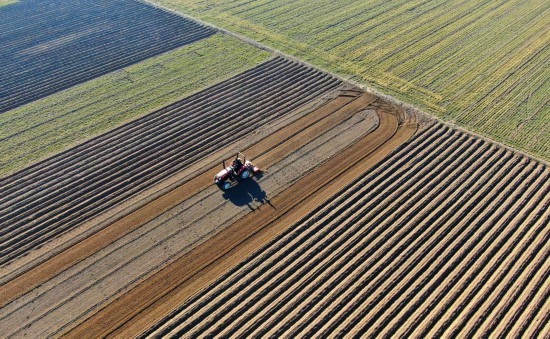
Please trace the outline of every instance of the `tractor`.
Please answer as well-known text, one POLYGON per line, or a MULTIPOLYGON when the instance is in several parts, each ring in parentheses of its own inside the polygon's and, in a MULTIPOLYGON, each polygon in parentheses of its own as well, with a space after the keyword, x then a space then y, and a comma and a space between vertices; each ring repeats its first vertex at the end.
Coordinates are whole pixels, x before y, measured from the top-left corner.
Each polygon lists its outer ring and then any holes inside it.
POLYGON ((238 182, 246 180, 259 173, 263 171, 249 161, 247 161, 245 156, 240 152, 238 152, 235 158, 228 167, 223 159, 222 163, 223 169, 215 176, 214 181, 216 185, 225 191, 230 189, 238 184, 238 182))

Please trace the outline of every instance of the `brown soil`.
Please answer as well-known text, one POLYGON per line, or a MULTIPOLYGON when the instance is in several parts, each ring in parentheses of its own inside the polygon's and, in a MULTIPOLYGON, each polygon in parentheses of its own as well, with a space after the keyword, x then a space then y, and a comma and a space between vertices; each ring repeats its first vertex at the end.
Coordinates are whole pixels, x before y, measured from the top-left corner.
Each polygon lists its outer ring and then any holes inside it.
MULTIPOLYGON (((265 180, 261 178, 262 188, 271 193, 266 205, 253 203, 254 214, 238 206, 218 208, 221 199, 210 181, 220 166, 211 160, 209 169, 119 219, 83 240, 37 264, 15 267, 12 272, 21 271, 1 287, 0 300, 3 310, 0 315, 6 326, 0 326, 2 335, 60 335, 92 316, 109 304, 113 299, 117 299, 161 269, 233 223, 230 229, 238 230, 239 221, 259 218, 233 236, 214 246, 226 246, 227 250, 246 237, 259 230, 258 225, 268 225, 268 218, 276 218, 310 199, 307 204, 311 209, 328 191, 323 187, 341 174, 337 181, 342 186, 359 171, 352 166, 381 145, 379 152, 369 157, 380 159, 414 132, 416 127, 410 128, 403 123, 407 118, 404 114, 398 115, 387 105, 371 95, 354 90, 340 90, 338 94, 329 96, 322 105, 279 127, 243 152, 256 163, 268 170, 265 180), (173 255, 156 251, 167 258, 155 263, 140 258, 143 247, 133 245, 142 241, 147 247, 153 234, 165 234, 190 222, 172 218, 179 213, 186 213, 189 219, 198 218, 191 228, 179 231, 190 236, 182 242, 169 244, 173 255), (308 186, 314 186, 324 194, 317 198, 308 186), (141 271, 132 271, 130 263, 142 265, 141 271), (393 137, 397 129, 404 139, 393 137), (275 214, 270 214, 269 207, 276 206, 275 214), (200 213, 208 213, 205 220, 200 213), (227 217, 223 211, 233 213, 227 217), (120 250, 126 246, 131 250, 120 250)), ((225 238, 223 232, 214 239, 225 238)), ((217 258, 200 258, 211 261, 217 258)))
MULTIPOLYGON (((270 206, 240 219, 209 240, 183 256, 153 276, 123 295, 69 333, 69 337, 93 336, 113 334, 124 337, 140 333, 163 317, 184 300, 244 258, 318 206, 330 196, 342 189, 353 179, 372 166, 413 135, 416 129, 416 123, 381 102, 376 102, 380 123, 377 129, 318 168, 304 177, 287 189, 270 199, 270 206)), ((268 153, 269 157, 257 159, 258 163, 267 163, 289 152, 288 148, 280 148, 268 153)), ((359 110, 376 99, 366 94, 354 102, 358 105, 349 106, 350 112, 359 110)), ((295 139, 287 147, 303 140, 304 136, 296 135, 295 139)), ((333 119, 337 120, 342 118, 334 114, 333 119)), ((202 184, 209 184, 210 176, 202 184)), ((319 131, 311 130, 312 136, 319 131)), ((165 201, 175 201, 173 197, 165 201)), ((265 140, 266 146, 271 141, 265 140)))

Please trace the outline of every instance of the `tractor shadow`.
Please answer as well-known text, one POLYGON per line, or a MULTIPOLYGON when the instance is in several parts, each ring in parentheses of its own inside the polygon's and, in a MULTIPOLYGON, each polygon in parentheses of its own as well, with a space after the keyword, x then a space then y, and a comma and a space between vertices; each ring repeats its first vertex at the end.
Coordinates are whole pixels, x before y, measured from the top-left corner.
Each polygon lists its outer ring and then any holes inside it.
POLYGON ((263 174, 257 174, 255 177, 241 182, 238 185, 223 193, 223 198, 230 201, 232 203, 237 206, 248 206, 253 211, 259 209, 259 205, 268 204, 272 207, 275 208, 268 199, 267 194, 261 187, 256 180, 261 178, 263 174))

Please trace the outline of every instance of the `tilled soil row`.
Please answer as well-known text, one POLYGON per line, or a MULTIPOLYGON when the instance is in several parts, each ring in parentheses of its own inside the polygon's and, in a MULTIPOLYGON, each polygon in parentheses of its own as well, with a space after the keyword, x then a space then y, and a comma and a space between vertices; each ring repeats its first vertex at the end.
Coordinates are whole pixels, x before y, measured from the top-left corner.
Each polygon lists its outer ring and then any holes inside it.
MULTIPOLYGON (((544 331, 550 312, 546 307, 549 286, 550 186, 550 170, 544 165, 440 124, 436 125, 415 138, 314 209, 276 236, 264 246, 251 251, 252 244, 245 242, 240 247, 250 247, 248 252, 237 248, 176 287, 132 319, 118 323, 111 335, 138 335, 181 337, 337 337, 346 336, 419 337, 538 337, 544 331)), ((105 325, 106 318, 97 317, 95 322, 85 324, 70 335, 85 335, 92 325, 105 325)), ((182 265, 167 273, 180 276, 189 268, 182 265)), ((128 306, 140 309, 147 304, 125 300, 128 306)), ((110 315, 123 308, 115 302, 110 315)), ((146 294, 146 283, 139 292, 146 294)))
MULTIPOLYGON (((10 301, 25 293, 38 285, 72 266, 102 248, 107 246, 147 221, 167 211, 212 185, 212 177, 220 170, 217 165, 194 177, 180 186, 139 209, 115 222, 97 233, 13 280, 8 282, 3 288, 6 293, 2 293, 1 305, 5 305, 10 301)), ((374 100, 371 96, 353 93, 353 95, 339 96, 287 126, 275 132, 251 147, 244 150, 248 156, 259 161, 264 167, 268 167, 275 163, 283 154, 306 143, 317 135, 333 127, 361 107, 374 100)))
POLYGON ((120 130, 121 136, 110 134, 90 142, 88 148, 81 146, 74 152, 67 152, 57 159, 34 167, 5 180, 4 185, 8 193, 3 199, 1 223, 5 226, 0 233, 0 263, 4 264, 40 246, 54 237, 123 201, 187 166, 227 143, 240 138, 261 125, 285 115, 315 97, 339 85, 339 81, 314 70, 278 57, 244 76, 238 76, 229 88, 217 87, 222 92, 211 100, 209 90, 202 93, 140 121, 120 130), (33 176, 33 170, 38 170, 37 176, 33 176))
MULTIPOLYGON (((279 153, 281 149, 288 150, 269 166, 267 175, 242 183, 237 190, 224 193, 210 182, 204 189, 160 216, 148 222, 56 276, 4 307, 0 313, 0 319, 6 326, 0 326, 1 335, 55 336, 71 328, 105 306, 111 300, 117 297, 211 236, 226 227, 232 222, 254 210, 263 209, 259 202, 269 200, 304 175, 353 143, 377 126, 378 119, 373 109, 350 114, 337 121, 333 128, 319 134, 307 131, 296 138, 275 148, 273 152, 279 153), (314 137, 307 139, 308 133, 314 137)), ((262 161, 263 156, 252 160, 262 161)))
POLYGON ((281 218, 302 218, 303 214, 315 208, 338 188, 344 187, 351 179, 357 177, 365 168, 357 165, 371 166, 409 138, 416 129, 416 123, 398 125, 398 121, 405 119, 387 111, 388 107, 382 104, 378 111, 380 119, 380 127, 276 196, 270 199, 270 204, 275 208, 264 208, 239 220, 213 238, 168 266, 112 303, 71 332, 69 336, 92 335, 89 329, 94 328, 94 335, 105 335, 111 333, 124 336, 141 332, 176 306, 181 297, 181 293, 189 293, 188 288, 199 280, 203 283, 204 271, 212 271, 221 274, 220 267, 211 263, 230 258, 235 261, 235 252, 248 253, 254 248, 258 248, 266 238, 284 230, 289 224, 287 219, 284 223, 281 218), (148 307, 155 311, 149 312, 140 311, 148 307), (123 332, 112 332, 117 329, 123 332))

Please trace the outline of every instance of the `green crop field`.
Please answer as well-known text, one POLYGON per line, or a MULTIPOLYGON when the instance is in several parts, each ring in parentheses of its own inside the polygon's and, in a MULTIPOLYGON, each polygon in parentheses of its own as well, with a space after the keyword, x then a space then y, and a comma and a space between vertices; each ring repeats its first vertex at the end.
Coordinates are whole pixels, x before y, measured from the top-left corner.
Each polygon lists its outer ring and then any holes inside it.
POLYGON ((16 0, 0 0, 0 7, 3 6, 4 6, 15 3, 18 1, 16 0))
POLYGON ((550 160, 550 2, 543 0, 435 0, 431 1, 421 0, 341 0, 262 0, 258 1, 240 0, 154 0, 159 4, 172 8, 238 33, 359 82, 371 86, 442 118, 543 158, 550 160))
POLYGON ((105 132, 124 123, 181 99, 197 91, 254 66, 271 58, 270 54, 240 41, 220 34, 211 37, 144 61, 15 109, 0 115, 0 176, 7 175, 92 137, 105 132))

